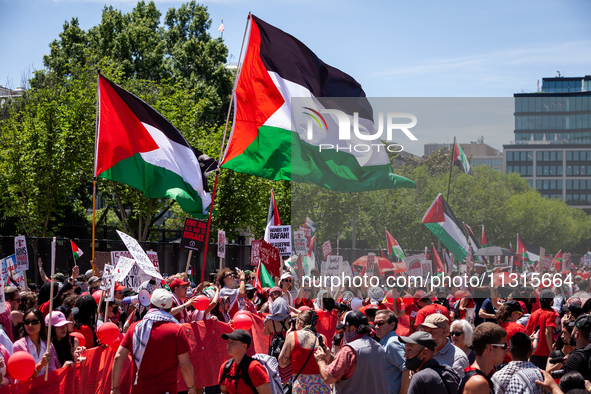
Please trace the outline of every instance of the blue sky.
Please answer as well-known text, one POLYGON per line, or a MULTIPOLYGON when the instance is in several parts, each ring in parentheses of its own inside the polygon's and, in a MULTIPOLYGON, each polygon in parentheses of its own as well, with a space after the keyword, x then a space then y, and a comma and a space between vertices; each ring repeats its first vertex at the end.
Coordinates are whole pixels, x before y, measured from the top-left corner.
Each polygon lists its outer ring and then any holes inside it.
MULTIPOLYGON (((350 74, 361 83, 367 95, 373 97, 511 97, 513 93, 534 91, 538 80, 556 75, 559 70, 563 76, 583 76, 591 73, 591 1, 499 1, 489 2, 447 1, 312 1, 308 0, 262 1, 219 0, 202 3, 208 7, 212 21, 211 35, 217 37, 222 18, 226 28, 224 39, 235 62, 238 57, 248 11, 302 40, 325 62, 350 74)), ((26 70, 42 68, 42 56, 49 52, 48 45, 61 32, 64 21, 78 16, 82 29, 87 29, 99 23, 104 5, 109 4, 127 13, 132 10, 137 1, 33 0, 0 0, 0 36, 2 40, 0 63, 0 84, 15 87, 21 84, 21 77, 26 70)), ((511 141, 513 130, 500 130, 491 144, 499 149, 502 143, 495 141, 511 141)), ((167 9, 183 3, 178 1, 156 1, 159 10, 165 15, 167 9)), ((457 137, 463 142, 477 139, 478 133, 463 132, 457 137)), ((448 139, 434 140, 430 138, 424 142, 444 142, 448 139)))

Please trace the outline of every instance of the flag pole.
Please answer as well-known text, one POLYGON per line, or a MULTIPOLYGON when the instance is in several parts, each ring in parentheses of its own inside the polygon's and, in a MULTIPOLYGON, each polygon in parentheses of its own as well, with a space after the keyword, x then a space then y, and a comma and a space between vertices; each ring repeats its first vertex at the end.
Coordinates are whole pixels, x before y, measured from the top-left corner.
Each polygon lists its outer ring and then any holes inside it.
POLYGON ((449 204, 450 185, 451 186, 452 173, 454 160, 454 156, 456 141, 456 137, 454 137, 453 148, 452 146, 451 155, 451 161, 449 177, 448 186, 447 196, 446 200, 447 200, 449 204))
POLYGON ((91 258, 92 270, 92 275, 96 277, 95 258, 95 227, 96 205, 96 187, 97 179, 96 175, 97 163, 98 132, 99 128, 99 111, 100 91, 99 87, 100 79, 100 68, 97 72, 97 93, 95 121, 95 148, 93 176, 93 203, 92 226, 92 254, 91 258))
MULTIPOLYGON (((249 12, 243 37, 241 49, 238 61, 237 70, 227 115, 221 147, 218 162, 218 166, 221 162, 224 148, 228 125, 234 99, 234 96, 241 69, 241 62, 244 45, 251 20, 251 13, 249 12)), ((211 222, 212 215, 214 208, 215 197, 219 175, 219 167, 217 168, 215 178, 210 207, 205 242, 203 256, 203 260, 201 276, 201 283, 203 283, 206 263, 207 251, 208 246, 211 222)))
MULTIPOLYGON (((54 285, 55 266, 56 244, 56 237, 53 237, 51 244, 51 267, 50 288, 49 321, 47 327, 47 345, 48 353, 51 346, 51 338, 52 316, 53 307, 54 285)), ((45 373, 44 378, 46 382, 48 379, 49 363, 45 367, 45 373)))

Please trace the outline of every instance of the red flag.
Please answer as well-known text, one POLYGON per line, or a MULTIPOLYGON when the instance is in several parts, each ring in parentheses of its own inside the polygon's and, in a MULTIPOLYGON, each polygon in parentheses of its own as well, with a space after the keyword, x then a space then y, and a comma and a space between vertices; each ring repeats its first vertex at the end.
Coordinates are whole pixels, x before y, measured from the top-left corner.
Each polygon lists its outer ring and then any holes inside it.
POLYGON ((488 246, 488 244, 487 237, 486 237, 484 225, 482 225, 482 234, 481 243, 482 247, 484 247, 488 246))
POLYGON ((439 255, 438 254, 436 249, 432 243, 432 260, 435 270, 436 273, 441 273, 445 272, 445 268, 439 255))
POLYGON ((386 258, 387 258, 383 251, 381 247, 380 246, 381 257, 386 258))

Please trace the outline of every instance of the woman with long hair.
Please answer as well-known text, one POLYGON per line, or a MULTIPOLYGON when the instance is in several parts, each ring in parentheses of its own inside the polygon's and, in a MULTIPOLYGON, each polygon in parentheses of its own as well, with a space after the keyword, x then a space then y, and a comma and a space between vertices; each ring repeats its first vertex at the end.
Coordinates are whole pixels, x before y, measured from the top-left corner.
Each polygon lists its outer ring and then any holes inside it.
POLYGON ((97 309, 97 305, 95 300, 91 295, 86 295, 80 297, 76 302, 76 306, 79 310, 75 317, 74 332, 79 332, 84 335, 85 339, 86 348, 91 348, 96 346, 95 321, 95 317, 97 309))
POLYGON ((44 373, 46 366, 50 371, 61 368, 61 366, 54 348, 52 344, 48 344, 43 338, 47 338, 47 331, 43 314, 37 309, 30 309, 25 314, 23 320, 24 328, 21 333, 22 338, 15 342, 13 348, 13 353, 20 351, 25 351, 32 355, 36 363, 34 376, 38 376, 44 373))
POLYGON ((330 387, 324 381, 320 375, 320 371, 313 354, 317 348, 322 347, 327 354, 329 351, 325 344, 326 339, 323 334, 318 334, 316 330, 316 324, 318 320, 318 316, 314 310, 306 310, 298 315, 296 319, 295 326, 289 329, 287 333, 285 343, 279 356, 279 366, 285 368, 291 364, 295 380, 293 384, 293 394, 307 394, 309 393, 330 394, 330 387))
POLYGON ((51 317, 51 331, 52 329, 51 341, 57 355, 59 361, 62 366, 69 366, 73 364, 75 360, 71 345, 69 340, 68 329, 68 321, 63 313, 59 311, 53 311, 45 317, 45 325, 48 326, 50 317, 51 317))

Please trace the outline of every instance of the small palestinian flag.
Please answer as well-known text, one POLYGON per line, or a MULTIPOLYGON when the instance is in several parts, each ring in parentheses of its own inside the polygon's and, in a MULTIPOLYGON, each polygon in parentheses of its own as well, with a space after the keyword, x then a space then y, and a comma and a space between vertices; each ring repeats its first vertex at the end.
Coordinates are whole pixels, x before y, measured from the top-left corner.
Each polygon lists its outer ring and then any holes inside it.
POLYGON ((275 226, 280 226, 281 222, 278 211, 273 192, 271 189, 271 194, 267 218, 267 222, 265 230, 264 239, 267 242, 269 242, 270 227, 275 226))
POLYGON ((403 261, 407 258, 406 257, 402 249, 398 243, 393 236, 389 233, 387 229, 386 228, 387 247, 389 253, 392 254, 402 261, 403 261))
POLYGON ((275 286, 271 276, 265 267, 265 265, 260 262, 255 276, 255 287, 258 292, 262 293, 265 287, 271 288, 275 286))
POLYGON ((485 231, 484 225, 482 225, 482 231, 481 244, 482 248, 488 247, 488 243, 485 231))
POLYGON ((462 230, 462 226, 453 213, 451 208, 440 193, 435 199, 422 220, 422 222, 443 244, 455 257, 457 260, 461 261, 468 256, 470 249, 468 242, 462 230))
POLYGON ((196 151, 203 159, 208 158, 192 148, 180 132, 158 112, 143 101, 101 75, 98 76, 97 127, 95 145, 95 163, 94 176, 126 184, 139 190, 148 198, 170 198, 176 200, 185 212, 199 218, 207 218, 212 196, 205 191, 203 171, 212 170, 201 167, 196 151))
POLYGON ((386 151, 374 122, 373 110, 360 84, 350 76, 339 70, 326 64, 299 40, 255 16, 251 16, 247 50, 237 79, 235 93, 235 108, 232 130, 222 164, 224 168, 273 180, 288 180, 306 183, 311 182, 324 188, 346 192, 358 192, 400 187, 415 188, 415 182, 394 174, 386 151), (345 123, 351 125, 354 132, 344 136, 345 123))
POLYGON ((193 265, 189 266, 188 275, 189 282, 194 283, 193 276, 193 270, 192 266, 193 265))
POLYGON ((464 172, 469 175, 474 175, 471 169, 470 164, 466 156, 460 146, 454 138, 454 147, 452 155, 452 164, 457 166, 464 172))
POLYGON ((75 261, 79 259, 83 254, 82 250, 71 240, 71 245, 73 256, 75 261))
POLYGON ((561 251, 561 249, 555 256, 552 263, 553 263, 556 268, 557 271, 561 271, 563 270, 562 267, 563 261, 561 251))
POLYGON ((533 264, 536 261, 540 261, 540 248, 531 245, 523 240, 523 238, 517 233, 517 254, 521 256, 523 260, 526 260, 533 264))

